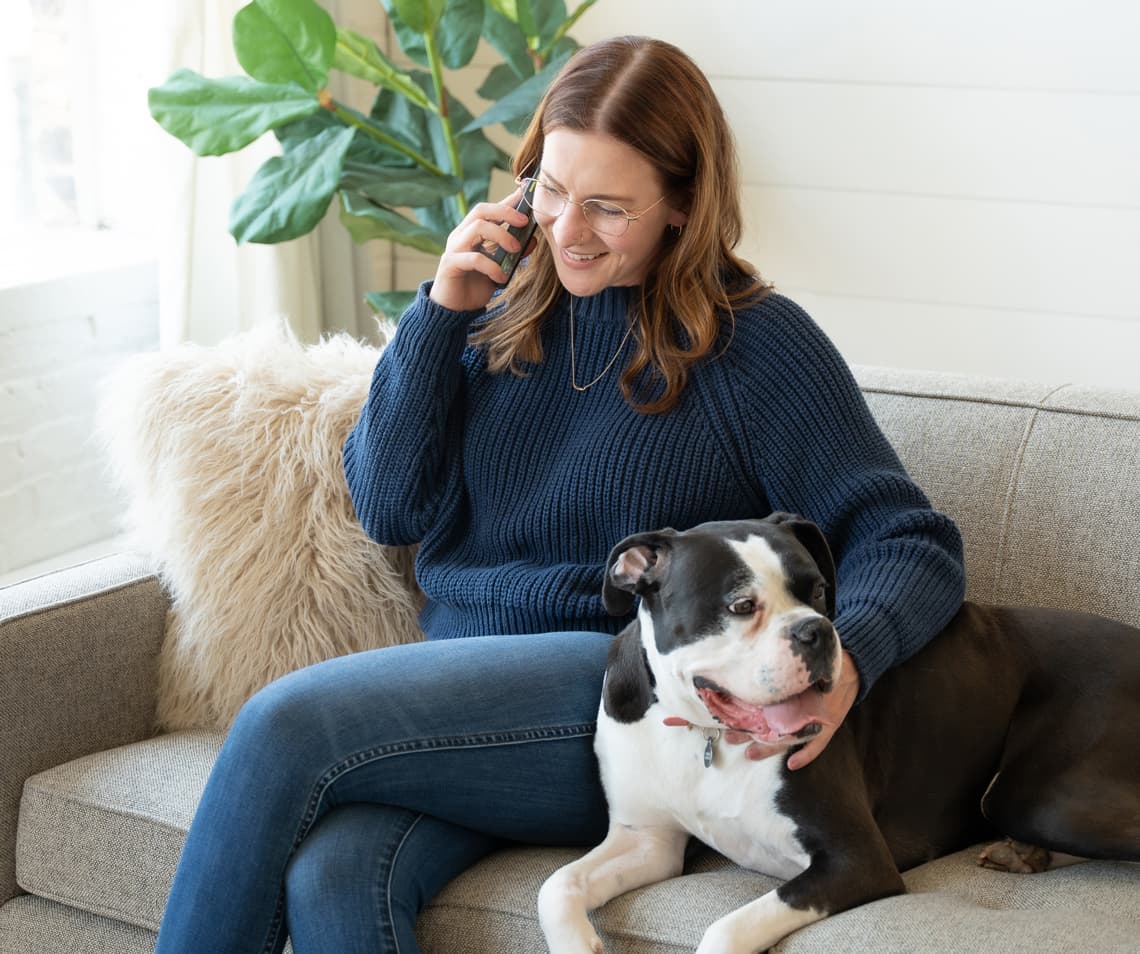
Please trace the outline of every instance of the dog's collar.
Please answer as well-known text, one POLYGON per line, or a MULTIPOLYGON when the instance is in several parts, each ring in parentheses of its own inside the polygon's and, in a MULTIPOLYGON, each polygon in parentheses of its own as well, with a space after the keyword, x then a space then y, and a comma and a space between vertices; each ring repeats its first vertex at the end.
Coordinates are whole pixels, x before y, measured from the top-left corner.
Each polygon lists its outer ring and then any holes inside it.
MULTIPOLYGON (((663 725, 698 730, 705 739, 703 762, 705 768, 711 768, 714 763, 716 745, 725 734, 730 731, 737 733, 741 736, 751 735, 743 730, 729 730, 722 726, 711 726, 699 724, 678 716, 668 716, 663 719, 663 725)), ((748 744, 750 750, 754 747, 762 747, 769 750, 764 756, 748 756, 757 761, 801 744, 806 740, 790 741, 790 744, 770 743, 753 738, 748 744)), ((744 740, 738 740, 741 744, 745 744, 744 740)))
POLYGON ((699 725, 681 717, 669 716, 663 720, 665 725, 675 727, 682 727, 699 730, 706 740, 703 758, 705 768, 711 767, 714 759, 714 746, 719 740, 723 732, 722 727, 699 725))

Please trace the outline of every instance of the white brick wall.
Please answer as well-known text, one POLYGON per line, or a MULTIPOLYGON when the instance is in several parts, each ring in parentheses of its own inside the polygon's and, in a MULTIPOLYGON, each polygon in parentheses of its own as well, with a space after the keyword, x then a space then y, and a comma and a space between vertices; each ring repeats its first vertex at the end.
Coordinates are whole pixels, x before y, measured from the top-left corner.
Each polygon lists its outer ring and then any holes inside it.
POLYGON ((119 533, 122 505, 109 482, 94 432, 97 383, 124 355, 158 346, 157 265, 136 260, 103 266, 96 271, 0 288, 0 576, 119 533))

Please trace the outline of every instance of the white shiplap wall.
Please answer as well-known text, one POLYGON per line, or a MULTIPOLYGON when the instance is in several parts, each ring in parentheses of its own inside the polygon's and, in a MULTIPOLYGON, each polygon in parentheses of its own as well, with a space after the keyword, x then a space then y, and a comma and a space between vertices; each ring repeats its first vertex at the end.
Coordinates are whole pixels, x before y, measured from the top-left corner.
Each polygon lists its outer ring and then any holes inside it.
POLYGON ((961 0, 951 3, 878 0, 707 0, 699 5, 669 0, 600 0, 574 33, 583 41, 626 32, 655 35, 684 47, 709 75, 736 131, 744 175, 748 226, 743 252, 778 288, 805 304, 852 362, 1140 386, 1140 5, 1133 0, 961 0))
MULTIPOLYGON (((599 0, 574 31, 583 43, 617 33, 643 33, 669 40, 686 49, 709 75, 735 130, 742 161, 748 227, 742 251, 778 288, 807 306, 851 362, 1140 387, 1140 5, 1134 0, 861 0, 704 0, 599 0)), ((432 273, 431 262, 399 252, 396 273, 402 286, 432 273)))

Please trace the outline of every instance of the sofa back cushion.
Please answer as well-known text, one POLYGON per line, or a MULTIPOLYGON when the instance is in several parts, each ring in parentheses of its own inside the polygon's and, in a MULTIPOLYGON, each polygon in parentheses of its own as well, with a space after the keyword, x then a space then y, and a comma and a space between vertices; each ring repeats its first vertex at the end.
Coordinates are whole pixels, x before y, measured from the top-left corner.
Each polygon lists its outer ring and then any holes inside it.
POLYGON ((1058 607, 1098 613, 1140 626, 1140 548, 1135 544, 1140 532, 1140 391, 1047 385, 962 376, 860 367, 855 371, 872 410, 910 472, 932 499, 933 504, 957 520, 964 536, 968 578, 968 598, 980 602, 1058 607))

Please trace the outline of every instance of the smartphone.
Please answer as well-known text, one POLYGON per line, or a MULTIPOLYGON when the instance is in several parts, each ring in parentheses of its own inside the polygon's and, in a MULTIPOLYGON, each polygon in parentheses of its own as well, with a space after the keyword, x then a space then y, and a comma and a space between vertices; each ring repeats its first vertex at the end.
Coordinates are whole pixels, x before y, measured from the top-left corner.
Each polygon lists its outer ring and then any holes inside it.
POLYGON ((497 284, 502 288, 510 280, 526 250, 536 228, 536 223, 533 210, 527 201, 533 194, 536 187, 537 168, 533 177, 528 179, 525 192, 516 204, 515 209, 527 214, 527 223, 521 227, 502 223, 510 234, 520 241, 520 252, 509 252, 497 243, 489 241, 482 242, 481 251, 500 265, 506 275, 505 279, 497 284))

